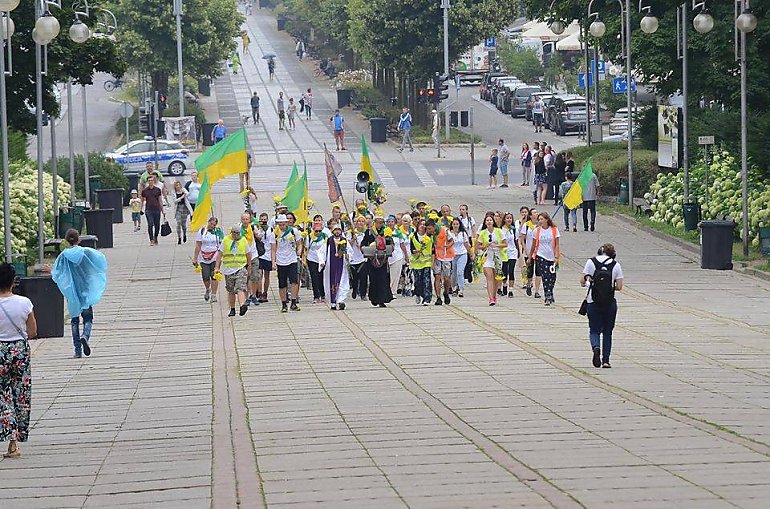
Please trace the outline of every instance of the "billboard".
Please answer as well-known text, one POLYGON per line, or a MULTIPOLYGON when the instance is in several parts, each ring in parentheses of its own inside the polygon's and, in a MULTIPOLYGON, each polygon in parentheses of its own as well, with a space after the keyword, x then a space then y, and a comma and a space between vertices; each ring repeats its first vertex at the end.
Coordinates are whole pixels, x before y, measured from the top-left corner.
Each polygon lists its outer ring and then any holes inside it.
POLYGON ((680 109, 676 106, 672 106, 658 105, 658 166, 667 168, 678 169, 680 164, 680 131, 679 127, 680 121, 680 109))

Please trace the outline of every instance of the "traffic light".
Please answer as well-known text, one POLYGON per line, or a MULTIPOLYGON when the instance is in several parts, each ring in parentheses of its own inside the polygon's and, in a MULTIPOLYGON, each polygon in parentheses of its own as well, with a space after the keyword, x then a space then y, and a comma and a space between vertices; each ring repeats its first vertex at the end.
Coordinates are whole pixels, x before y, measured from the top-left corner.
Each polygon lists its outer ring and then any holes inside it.
POLYGON ((449 96, 448 93, 449 84, 445 82, 450 79, 450 75, 440 75, 436 73, 433 79, 433 90, 434 88, 433 102, 439 103, 443 100, 448 99, 449 96))
POLYGON ((161 94, 158 98, 158 111, 160 112, 160 116, 162 116, 163 111, 167 108, 168 104, 167 103, 167 96, 161 94))
POLYGON ((436 102, 435 98, 436 94, 436 90, 433 88, 429 89, 428 88, 426 92, 427 98, 427 102, 432 103, 436 102))
POLYGON ((371 182, 371 176, 368 171, 362 170, 357 175, 357 179, 356 183, 355 188, 358 193, 366 194, 368 195, 369 190, 369 186, 371 182))
POLYGON ((419 103, 423 103, 427 102, 427 93, 426 89, 418 89, 417 92, 417 102, 419 103))
POLYGON ((140 107, 139 110, 138 122, 139 126, 139 132, 145 134, 150 134, 150 121, 147 107, 140 107))

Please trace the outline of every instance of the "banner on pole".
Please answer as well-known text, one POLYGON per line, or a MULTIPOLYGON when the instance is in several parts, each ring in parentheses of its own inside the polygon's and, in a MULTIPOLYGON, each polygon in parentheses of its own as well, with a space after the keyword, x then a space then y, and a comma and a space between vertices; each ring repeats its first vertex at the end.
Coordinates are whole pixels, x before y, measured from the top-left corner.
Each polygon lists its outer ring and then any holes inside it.
POLYGON ((183 145, 187 147, 195 147, 197 142, 195 116, 186 116, 184 117, 164 117, 165 127, 165 139, 178 141, 183 145))

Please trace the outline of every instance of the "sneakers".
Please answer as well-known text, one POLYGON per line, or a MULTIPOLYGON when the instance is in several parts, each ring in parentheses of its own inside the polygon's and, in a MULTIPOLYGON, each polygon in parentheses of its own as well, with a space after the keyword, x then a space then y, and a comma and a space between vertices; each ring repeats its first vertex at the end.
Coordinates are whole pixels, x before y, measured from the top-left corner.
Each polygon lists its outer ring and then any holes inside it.
POLYGON ((540 299, 541 297, 541 295, 537 292, 535 292, 534 297, 536 299, 540 299))
POLYGON ((204 296, 204 300, 207 302, 208 302, 211 296, 210 290, 208 288, 205 292, 204 296))
POLYGON ((300 309, 296 302, 292 302, 290 306, 290 310, 293 311, 300 311, 300 309))
POLYGON ((611 366, 609 362, 603 362, 601 367, 604 368, 611 368, 611 366))
POLYGON ((82 354, 79 352, 75 352, 72 358, 77 359, 78 359, 82 358, 82 354))
POLYGON ((340 303, 338 304, 338 308, 340 311, 344 311, 346 307, 345 303, 340 303))
POLYGON ((573 230, 571 231, 576 232, 577 232, 577 227, 575 226, 573 226, 573 230))
POLYGON ((415 303, 419 305, 422 301, 421 297, 419 295, 415 295, 415 303))
POLYGON ((90 346, 88 342, 88 338, 83 337, 82 336, 80 340, 83 353, 86 357, 90 356, 91 352, 91 350, 90 346))
POLYGON ((509 187, 508 184, 503 184, 499 186, 502 188, 507 188, 509 187))
MULTIPOLYGON (((590 231, 593 232, 595 231, 595 228, 593 224, 590 227, 590 231)), ((606 367, 609 367, 609 363, 608 366, 606 367)))
POLYGON ((422 305, 425 306, 429 306, 430 304, 429 300, 427 299, 423 299, 422 301, 422 305))
POLYGON ((442 299, 439 297, 437 297, 435 304, 437 306, 439 306, 443 304, 442 299))
POLYGON ((444 298, 444 301, 448 306, 451 302, 450 295, 447 293, 445 293, 443 294, 444 298))
POLYGON ((285 302, 282 303, 281 312, 283 313, 287 313, 288 311, 288 304, 285 302))
POLYGON ((564 231, 568 232, 570 230, 568 224, 566 227, 565 225, 564 231))
POLYGON ((528 285, 526 287, 526 292, 527 296, 532 296, 532 287, 528 285))
POLYGON ((218 301, 216 294, 212 294, 210 300, 211 303, 217 303, 218 301))
POLYGON ((457 296, 461 298, 465 297, 464 296, 462 291, 458 291, 457 296))
POLYGON ((228 317, 232 317, 236 316, 236 311, 234 307, 232 308, 230 308, 230 310, 228 314, 228 317))
POLYGON ((515 297, 514 296, 513 292, 511 291, 508 292, 508 297, 511 298, 515 297))
POLYGON ((597 347, 593 349, 593 354, 592 363, 595 368, 599 368, 601 366, 600 353, 600 349, 601 348, 597 347))
POLYGON ((244 316, 248 310, 248 304, 245 303, 241 305, 239 309, 239 316, 244 316))

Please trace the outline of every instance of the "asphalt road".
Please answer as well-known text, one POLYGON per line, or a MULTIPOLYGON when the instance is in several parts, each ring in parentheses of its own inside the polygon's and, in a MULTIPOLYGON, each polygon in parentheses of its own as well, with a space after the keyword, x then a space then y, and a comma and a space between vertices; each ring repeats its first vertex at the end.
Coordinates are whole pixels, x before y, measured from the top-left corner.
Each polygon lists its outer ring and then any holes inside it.
MULTIPOLYGON (((117 92, 107 92, 104 88, 104 82, 112 78, 109 74, 100 73, 95 76, 93 85, 87 87, 88 141, 89 151, 104 151, 112 149, 111 142, 115 136, 114 123, 120 118, 119 111, 120 103, 111 101, 110 97, 117 92)), ((85 137, 83 126, 82 87, 73 85, 73 107, 71 112, 67 103, 66 88, 60 84, 62 112, 61 118, 56 119, 56 144, 57 156, 67 156, 71 142, 75 153, 83 153, 85 137), (71 141, 68 136, 68 116, 73 114, 73 134, 71 141)), ((43 152, 48 160, 51 156, 51 131, 50 126, 44 127, 43 146, 43 152)), ((30 136, 29 151, 31 159, 37 159, 37 141, 35 136, 30 136)))

